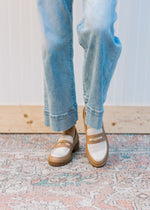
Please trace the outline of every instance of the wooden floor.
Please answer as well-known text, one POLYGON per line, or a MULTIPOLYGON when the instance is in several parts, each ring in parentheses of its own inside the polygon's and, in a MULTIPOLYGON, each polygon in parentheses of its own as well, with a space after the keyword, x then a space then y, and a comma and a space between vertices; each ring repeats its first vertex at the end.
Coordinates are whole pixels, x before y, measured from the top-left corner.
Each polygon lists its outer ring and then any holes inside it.
MULTIPOLYGON (((44 124, 43 106, 36 106, 28 105, 22 106, 10 105, 12 106, 4 105, 0 105, 0 133, 57 133, 49 128, 51 127, 46 127, 44 124)), ((138 106, 110 106, 106 105, 108 106, 104 106, 104 120, 103 118, 105 131, 107 133, 125 133, 150 134, 150 107, 142 106, 144 107, 138 106)), ((78 120, 76 124, 77 129, 79 133, 84 133, 84 130, 82 114, 83 106, 78 106, 78 120)))

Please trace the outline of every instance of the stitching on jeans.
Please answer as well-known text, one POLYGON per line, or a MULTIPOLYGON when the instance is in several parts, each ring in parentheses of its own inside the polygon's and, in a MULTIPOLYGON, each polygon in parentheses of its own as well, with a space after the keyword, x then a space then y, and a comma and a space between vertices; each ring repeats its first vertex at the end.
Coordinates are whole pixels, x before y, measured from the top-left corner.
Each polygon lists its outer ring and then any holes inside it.
POLYGON ((75 99, 74 90, 74 85, 73 76, 74 72, 72 68, 72 61, 73 63, 72 56, 73 56, 72 51, 72 46, 73 44, 72 39, 69 44, 70 56, 71 57, 70 62, 70 67, 72 71, 71 84, 72 82, 71 87, 71 91, 73 102, 73 104, 75 99))
MULTIPOLYGON (((114 57, 113 55, 110 63, 108 67, 108 72, 109 70, 109 69, 113 68, 116 64, 115 59, 119 58, 120 54, 120 52, 119 54, 117 50, 115 54, 114 52, 114 57)), ((103 83, 103 94, 105 91, 105 89, 104 89, 106 85, 106 83, 109 79, 110 82, 110 78, 108 78, 104 80, 103 83)), ((115 69, 114 68, 114 70, 115 70, 115 69)))
POLYGON ((71 117, 69 115, 75 112, 74 109, 75 106, 76 108, 76 103, 74 103, 72 107, 71 106, 70 111, 64 113, 59 115, 53 115, 49 113, 49 111, 44 110, 44 114, 45 112, 46 116, 49 116, 51 118, 56 118, 61 119, 62 118, 63 119, 67 117, 71 117))
POLYGON ((85 106, 92 112, 96 114, 99 114, 104 112, 104 110, 99 110, 101 111, 97 110, 94 109, 88 105, 85 106))

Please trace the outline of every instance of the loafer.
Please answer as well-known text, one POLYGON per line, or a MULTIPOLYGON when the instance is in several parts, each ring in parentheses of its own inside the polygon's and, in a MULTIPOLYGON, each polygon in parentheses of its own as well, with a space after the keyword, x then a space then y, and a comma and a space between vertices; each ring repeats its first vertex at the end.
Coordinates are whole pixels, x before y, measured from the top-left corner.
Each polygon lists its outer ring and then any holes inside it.
POLYGON ((102 128, 100 129, 87 129, 87 125, 85 124, 85 120, 86 112, 85 107, 84 105, 83 112, 83 119, 85 131, 86 137, 86 154, 90 163, 95 167, 100 167, 104 166, 107 160, 109 151, 109 145, 107 137, 105 132, 103 122, 102 124, 102 128), (96 134, 89 135, 90 131, 94 131, 96 134), (102 132, 97 132, 100 131, 102 132))
POLYGON ((49 165, 56 166, 60 166, 64 165, 68 163, 72 160, 72 152, 76 152, 79 148, 79 136, 77 132, 77 130, 75 127, 75 134, 73 138, 71 135, 62 134, 57 140, 57 142, 51 150, 49 155, 48 160, 49 165))

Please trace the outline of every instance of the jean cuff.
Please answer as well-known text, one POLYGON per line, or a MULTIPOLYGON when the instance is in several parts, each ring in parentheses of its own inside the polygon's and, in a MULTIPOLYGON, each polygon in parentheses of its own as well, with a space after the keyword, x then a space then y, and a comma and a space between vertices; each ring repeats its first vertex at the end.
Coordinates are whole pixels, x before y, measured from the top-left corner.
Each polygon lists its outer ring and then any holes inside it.
POLYGON ((86 106, 86 110, 85 125, 86 123, 89 127, 93 128, 98 129, 102 128, 102 124, 103 120, 104 109, 98 112, 95 110, 90 108, 89 106, 85 105, 86 106))
POLYGON ((51 116, 48 112, 44 110, 44 122, 45 126, 47 126, 51 128, 51 130, 58 132, 60 131, 64 131, 70 128, 74 125, 75 125, 77 120, 78 120, 78 116, 77 107, 76 105, 74 109, 74 106, 70 111, 69 110, 67 114, 63 115, 51 116))

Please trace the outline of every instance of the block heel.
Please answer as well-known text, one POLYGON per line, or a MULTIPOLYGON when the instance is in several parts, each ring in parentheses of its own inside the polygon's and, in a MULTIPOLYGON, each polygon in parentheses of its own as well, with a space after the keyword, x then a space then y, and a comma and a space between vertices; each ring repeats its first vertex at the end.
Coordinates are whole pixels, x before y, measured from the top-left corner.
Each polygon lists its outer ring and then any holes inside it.
POLYGON ((79 149, 79 138, 78 141, 75 146, 72 152, 74 153, 75 152, 79 149))

